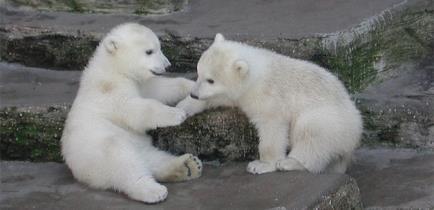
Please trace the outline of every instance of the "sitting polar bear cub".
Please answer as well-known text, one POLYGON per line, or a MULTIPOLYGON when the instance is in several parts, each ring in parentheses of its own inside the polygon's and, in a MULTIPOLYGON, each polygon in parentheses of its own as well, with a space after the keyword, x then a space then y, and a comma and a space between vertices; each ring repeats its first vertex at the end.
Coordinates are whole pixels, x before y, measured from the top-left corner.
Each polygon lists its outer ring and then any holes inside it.
POLYGON ((197 66, 198 78, 190 96, 179 103, 177 107, 184 109, 189 115, 195 114, 209 107, 227 105, 238 106, 245 112, 258 131, 260 159, 249 163, 246 170, 254 175, 279 170, 307 170, 314 173, 319 173, 325 171, 344 173, 351 159, 353 151, 359 144, 362 128, 362 121, 359 113, 341 82, 333 75, 321 67, 308 62, 283 56, 263 49, 256 48, 240 43, 225 40, 221 34, 217 34, 211 47, 203 53, 197 66), (292 150, 287 154, 288 146, 292 150))
POLYGON ((133 199, 149 203, 159 202, 165 199, 167 195, 167 188, 156 181, 182 181, 196 178, 201 175, 202 166, 199 159, 190 154, 177 157, 153 147, 150 136, 146 135, 146 131, 158 127, 179 125, 185 120, 186 114, 183 110, 165 105, 169 103, 175 104, 189 94, 195 82, 180 78, 170 78, 158 77, 170 63, 161 51, 159 40, 151 30, 138 24, 128 23, 116 27, 102 40, 95 53, 83 73, 78 93, 67 119, 62 138, 62 153, 75 178, 96 188, 105 189, 114 189, 125 193, 133 199))

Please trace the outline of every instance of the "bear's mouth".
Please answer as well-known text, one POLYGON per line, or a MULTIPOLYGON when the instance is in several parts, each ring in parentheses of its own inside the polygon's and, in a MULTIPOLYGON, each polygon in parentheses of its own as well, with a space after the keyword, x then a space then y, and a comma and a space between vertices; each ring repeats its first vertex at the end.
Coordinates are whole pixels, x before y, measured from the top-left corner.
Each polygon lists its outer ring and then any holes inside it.
POLYGON ((163 73, 159 73, 152 70, 150 70, 152 74, 157 75, 155 76, 159 76, 163 75, 163 73))

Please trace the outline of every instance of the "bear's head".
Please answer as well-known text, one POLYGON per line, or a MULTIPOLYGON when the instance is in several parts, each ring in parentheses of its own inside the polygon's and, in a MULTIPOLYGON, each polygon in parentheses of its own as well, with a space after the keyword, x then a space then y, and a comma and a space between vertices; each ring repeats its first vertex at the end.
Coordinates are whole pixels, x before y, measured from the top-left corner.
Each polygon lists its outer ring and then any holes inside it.
POLYGON ((205 100, 219 97, 223 97, 236 100, 243 92, 245 88, 245 80, 247 80, 249 76, 249 66, 247 61, 243 57, 243 44, 225 40, 222 34, 217 34, 212 45, 202 54, 197 66, 198 78, 192 91, 191 96, 196 99, 205 100))
POLYGON ((107 58, 111 66, 117 71, 130 77, 135 78, 147 79, 155 75, 159 75, 165 72, 165 69, 171 64, 162 52, 158 37, 148 28, 142 25, 134 23, 125 23, 113 28, 104 39, 103 39, 99 48, 102 52, 104 57, 107 58))

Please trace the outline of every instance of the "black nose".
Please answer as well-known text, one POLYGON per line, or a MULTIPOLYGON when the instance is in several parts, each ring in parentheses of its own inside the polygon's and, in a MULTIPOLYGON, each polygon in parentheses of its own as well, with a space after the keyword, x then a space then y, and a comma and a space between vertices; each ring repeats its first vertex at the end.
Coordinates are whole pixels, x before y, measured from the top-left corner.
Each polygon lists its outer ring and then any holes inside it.
POLYGON ((191 92, 190 97, 194 99, 199 99, 198 96, 197 96, 192 93, 191 92))

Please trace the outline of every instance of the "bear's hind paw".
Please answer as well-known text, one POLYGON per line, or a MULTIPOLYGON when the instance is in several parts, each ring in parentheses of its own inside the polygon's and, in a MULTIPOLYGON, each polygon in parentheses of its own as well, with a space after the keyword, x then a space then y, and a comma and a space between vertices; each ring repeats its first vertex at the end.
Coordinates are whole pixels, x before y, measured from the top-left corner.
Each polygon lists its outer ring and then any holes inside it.
POLYGON ((251 162, 250 162, 247 167, 247 172, 254 174, 260 174, 272 172, 276 171, 276 168, 274 164, 258 160, 256 160, 251 162))
POLYGON ((202 168, 202 163, 199 158, 190 154, 189 153, 189 158, 184 162, 184 166, 188 169, 188 172, 187 176, 191 179, 197 178, 201 176, 202 168))
POLYGON ((171 170, 165 177, 161 179, 161 181, 170 182, 174 182, 185 181, 197 178, 201 176, 203 167, 202 164, 201 160, 197 157, 192 155, 193 154, 184 154, 184 155, 177 157, 174 161, 172 165, 170 170, 171 170))
POLYGON ((296 160, 290 157, 285 158, 287 159, 283 159, 276 162, 276 166, 277 170, 282 171, 299 170, 306 170, 304 166, 296 160))
POLYGON ((168 191, 166 187, 162 185, 157 183, 149 182, 150 183, 137 184, 127 191, 128 196, 135 200, 137 200, 142 201, 142 202, 151 204, 152 203, 156 203, 164 201, 167 197, 168 193, 168 191))

